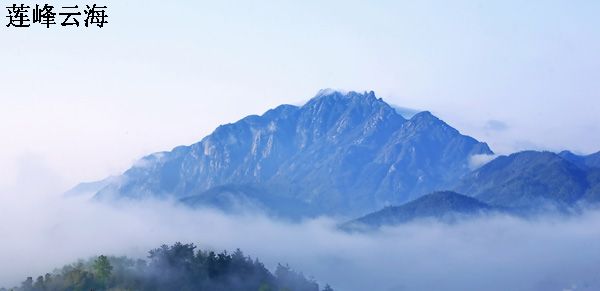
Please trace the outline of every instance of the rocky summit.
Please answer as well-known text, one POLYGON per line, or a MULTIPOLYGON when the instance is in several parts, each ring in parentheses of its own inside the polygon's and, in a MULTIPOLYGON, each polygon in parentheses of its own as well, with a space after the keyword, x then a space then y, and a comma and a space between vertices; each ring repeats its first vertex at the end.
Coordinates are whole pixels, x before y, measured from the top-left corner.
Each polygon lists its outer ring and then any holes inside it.
POLYGON ((176 147, 172 151, 150 154, 97 193, 97 199, 122 198, 174 198, 189 201, 214 201, 247 204, 273 210, 290 208, 295 205, 302 209, 299 214, 361 215, 388 205, 403 203, 438 189, 448 187, 470 172, 469 161, 473 155, 493 154, 487 145, 461 133, 433 115, 429 112, 420 112, 407 119, 371 91, 362 93, 324 90, 302 106, 281 105, 260 115, 248 116, 234 123, 219 126, 215 131, 196 144, 176 147), (223 188, 230 194, 223 195, 223 188))

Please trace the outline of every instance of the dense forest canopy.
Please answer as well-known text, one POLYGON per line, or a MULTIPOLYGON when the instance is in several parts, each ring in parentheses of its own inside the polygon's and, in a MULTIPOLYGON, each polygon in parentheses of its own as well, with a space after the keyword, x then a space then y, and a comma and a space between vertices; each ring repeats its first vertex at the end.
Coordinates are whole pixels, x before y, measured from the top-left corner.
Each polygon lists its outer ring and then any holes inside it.
MULTIPOLYGON (((279 264, 273 275, 260 261, 246 256, 239 249, 232 253, 197 250, 194 244, 175 243, 171 246, 164 245, 149 252, 148 260, 136 260, 125 257, 109 257, 102 255, 95 258, 69 265, 55 271, 36 278, 28 277, 20 286, 9 289, 0 288, 3 291, 9 290, 16 291, 39 291, 70 290, 74 291, 101 290, 111 290, 115 291, 126 290, 174 290, 241 291, 320 291, 319 286, 313 279, 307 279, 304 275, 293 270, 288 266, 279 264)), ((322 291, 334 291, 327 284, 322 291)))

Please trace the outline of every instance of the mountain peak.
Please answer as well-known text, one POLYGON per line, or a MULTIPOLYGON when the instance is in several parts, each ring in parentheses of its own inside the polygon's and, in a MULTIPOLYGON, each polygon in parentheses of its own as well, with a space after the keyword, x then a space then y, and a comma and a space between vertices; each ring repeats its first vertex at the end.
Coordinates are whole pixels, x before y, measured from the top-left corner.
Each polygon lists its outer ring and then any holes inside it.
POLYGON ((395 225, 421 219, 432 219, 450 222, 460 218, 482 214, 498 210, 493 207, 476 199, 451 191, 438 191, 421 197, 412 201, 399 206, 387 207, 379 211, 374 212, 343 225, 341 229, 352 230, 361 230, 389 225, 395 225))
POLYGON ((421 111, 413 116, 410 120, 411 122, 416 123, 437 124, 441 123, 446 124, 444 122, 434 115, 429 111, 421 111))
POLYGON ((440 120, 435 116, 429 111, 422 111, 417 113, 411 118, 416 119, 433 119, 440 120))
POLYGON ((494 205, 506 207, 535 207, 539 208, 559 206, 573 203, 584 196, 589 186, 585 170, 568 160, 554 153, 546 151, 541 152, 535 151, 523 151, 506 156, 501 156, 481 167, 463 180, 457 190, 461 192, 477 198, 484 202, 494 205))
POLYGON ((318 91, 318 92, 313 99, 315 98, 331 96, 353 97, 358 96, 371 97, 375 97, 375 92, 371 90, 372 91, 365 91, 362 93, 355 91, 351 91, 339 90, 330 88, 326 88, 318 91))
MULTIPOLYGON (((440 188, 444 188, 469 172, 469 158, 475 154, 491 153, 486 145, 461 134, 426 111, 412 118, 426 122, 409 122, 373 92, 344 92, 327 89, 321 91, 302 107, 283 105, 259 115, 252 115, 230 124, 223 125, 194 145, 159 154, 160 158, 146 159, 141 166, 133 167, 125 173, 121 183, 113 183, 98 192, 98 197, 116 195, 120 197, 140 198, 149 197, 181 198, 209 192, 224 185, 230 185, 228 189, 242 185, 250 185, 257 189, 267 189, 271 198, 262 200, 266 206, 274 207, 281 204, 272 201, 300 201, 310 206, 312 213, 355 214, 377 209, 385 205, 398 204, 440 188)), ((236 191, 232 197, 242 199, 257 195, 255 191, 236 191)))
POLYGON ((566 150, 559 153, 558 155, 564 159, 573 163, 582 168, 600 168, 600 151, 589 155, 579 155, 567 150, 566 150))
POLYGON ((322 89, 311 99, 307 102, 305 106, 316 103, 326 100, 330 102, 351 101, 355 103, 373 103, 378 102, 387 105, 381 98, 377 98, 374 91, 366 91, 362 93, 354 91, 346 91, 330 89, 322 89))
POLYGON ((314 98, 336 94, 342 94, 342 95, 347 93, 347 91, 344 91, 330 88, 326 88, 318 91, 314 98))

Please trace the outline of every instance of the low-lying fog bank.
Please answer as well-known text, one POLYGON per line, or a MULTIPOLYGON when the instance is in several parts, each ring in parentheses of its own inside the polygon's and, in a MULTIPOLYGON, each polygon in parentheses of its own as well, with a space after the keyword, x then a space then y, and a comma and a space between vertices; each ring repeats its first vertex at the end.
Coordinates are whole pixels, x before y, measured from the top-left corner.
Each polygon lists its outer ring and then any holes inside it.
POLYGON ((547 217, 529 221, 503 216, 482 218, 451 225, 427 222, 413 223, 366 234, 340 232, 335 226, 340 222, 330 218, 320 218, 297 223, 278 221, 259 215, 227 215, 211 210, 191 210, 165 202, 149 201, 137 203, 123 203, 111 206, 74 198, 59 198, 35 199, 30 195, 22 197, 4 193, 0 198, 0 286, 14 286, 28 276, 36 276, 80 259, 100 254, 145 257, 147 250, 164 243, 169 244, 177 241, 195 243, 200 247, 217 250, 233 250, 240 247, 247 255, 260 258, 268 268, 274 268, 278 262, 286 263, 323 283, 329 283, 337 290, 357 291, 372 290, 600 290, 600 212, 589 212, 583 215, 569 218, 547 217))

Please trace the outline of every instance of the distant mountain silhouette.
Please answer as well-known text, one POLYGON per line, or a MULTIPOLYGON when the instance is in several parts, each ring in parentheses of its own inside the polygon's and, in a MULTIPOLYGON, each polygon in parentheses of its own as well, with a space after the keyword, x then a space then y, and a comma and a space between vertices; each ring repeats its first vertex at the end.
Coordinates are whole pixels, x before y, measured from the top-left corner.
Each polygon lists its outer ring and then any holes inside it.
POLYGON ((423 196, 415 200, 399 206, 387 207, 381 210, 367 215, 352 221, 343 225, 342 228, 346 230, 366 230, 383 226, 391 226, 424 219, 433 219, 439 221, 453 222, 463 218, 467 218, 495 212, 498 213, 504 211, 499 208, 493 207, 476 199, 450 191, 441 191, 423 196))
POLYGON ((596 206, 600 201, 600 170, 594 163, 597 155, 579 156, 566 151, 558 154, 550 152, 525 151, 506 156, 500 156, 468 175, 460 181, 457 191, 470 195, 468 196, 449 191, 436 192, 398 206, 385 208, 344 224, 341 229, 350 230, 367 230, 385 226, 397 225, 417 220, 427 219, 450 222, 463 218, 471 218, 482 214, 499 213, 524 217, 529 217, 542 214, 568 214, 579 213, 582 208, 596 206))
POLYGON ((599 169, 589 167, 585 157, 574 156, 565 153, 557 154, 550 152, 525 151, 506 156, 501 156, 478 169, 466 177, 457 188, 459 192, 464 193, 492 205, 520 208, 544 208, 569 207, 580 202, 595 202, 599 201, 600 180, 599 169))
POLYGON ((600 168, 600 152, 585 156, 586 155, 577 155, 569 151, 562 151, 558 155, 571 162, 583 168, 600 168))

